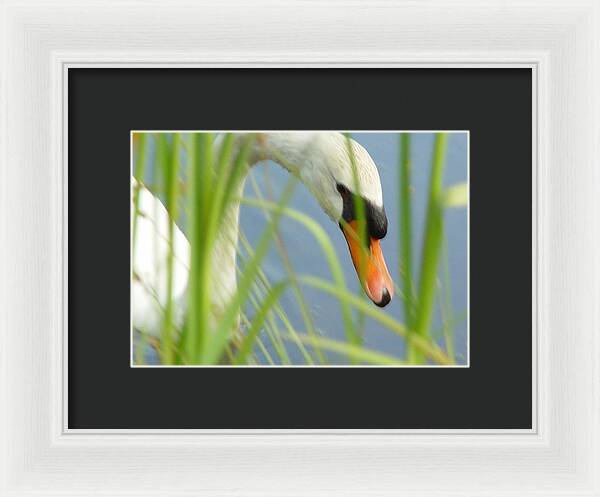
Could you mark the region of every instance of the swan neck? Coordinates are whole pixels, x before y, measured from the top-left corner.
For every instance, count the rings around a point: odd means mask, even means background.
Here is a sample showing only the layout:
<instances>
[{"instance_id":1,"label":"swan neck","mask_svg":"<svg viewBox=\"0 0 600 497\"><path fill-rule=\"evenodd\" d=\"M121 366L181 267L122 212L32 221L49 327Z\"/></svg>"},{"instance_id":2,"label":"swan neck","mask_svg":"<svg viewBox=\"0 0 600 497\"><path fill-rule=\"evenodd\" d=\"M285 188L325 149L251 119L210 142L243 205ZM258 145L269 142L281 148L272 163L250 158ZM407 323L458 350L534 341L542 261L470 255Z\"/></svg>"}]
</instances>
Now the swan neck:
<instances>
[{"instance_id":1,"label":"swan neck","mask_svg":"<svg viewBox=\"0 0 600 497\"><path fill-rule=\"evenodd\" d=\"M300 176L301 159L313 135L306 133L263 133L258 136L257 141L249 157L248 166L239 179L231 198L222 215L220 228L215 241L213 256L213 300L214 310L217 318L230 300L235 294L237 286L236 262L239 237L239 222L240 204L250 167L269 159L296 176ZM244 135L240 134L239 139L243 139Z\"/></svg>"},{"instance_id":2,"label":"swan neck","mask_svg":"<svg viewBox=\"0 0 600 497\"><path fill-rule=\"evenodd\" d=\"M250 166L266 160L270 160L287 170L294 175L299 175L307 149L316 136L314 133L297 133L284 132L280 133L262 133L258 135L257 145L250 161Z\"/></svg>"}]
</instances>

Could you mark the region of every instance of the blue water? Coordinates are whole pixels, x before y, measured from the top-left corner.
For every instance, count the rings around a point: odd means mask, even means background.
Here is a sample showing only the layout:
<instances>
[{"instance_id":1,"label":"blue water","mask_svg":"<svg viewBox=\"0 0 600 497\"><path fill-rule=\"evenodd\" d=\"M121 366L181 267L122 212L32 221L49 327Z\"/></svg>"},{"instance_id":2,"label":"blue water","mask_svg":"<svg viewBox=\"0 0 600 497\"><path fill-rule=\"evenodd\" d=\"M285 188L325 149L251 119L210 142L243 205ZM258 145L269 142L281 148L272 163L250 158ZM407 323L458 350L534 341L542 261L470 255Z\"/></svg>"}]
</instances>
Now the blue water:
<instances>
[{"instance_id":1,"label":"blue water","mask_svg":"<svg viewBox=\"0 0 600 497\"><path fill-rule=\"evenodd\" d=\"M364 146L377 164L383 188L384 203L388 217L388 234L382 242L382 248L388 268L397 286L402 287L398 266L399 244L399 156L398 133L356 133L351 136ZM466 208L446 209L445 220L455 358L458 364L467 364L468 253L467 248L468 221ZM411 172L414 272L416 277L418 273L426 213L434 133L412 133L411 138ZM279 232L288 254L289 260L297 274L310 274L331 280L329 266L319 246L301 224L283 216L279 226ZM298 183L289 206L310 216L322 226L332 242L348 286L356 293L359 285L346 243L338 225L330 220L304 186ZM302 287L304 296L312 315L315 326L324 337L345 341L344 329L338 302L334 297L309 287ZM467 181L468 169L468 133L449 133L443 184L449 186ZM368 348L402 359L405 351L404 340L371 318L365 318L364 339ZM263 194L271 190L277 200L290 179L288 173L273 162L265 162L254 167L251 173ZM242 205L240 216L240 227L254 247L268 223L261 209ZM289 290L283 294L280 303L295 329L302 333L307 331L293 291ZM277 250L272 248L261 266L272 284L287 278L284 265ZM403 301L398 293L384 311L404 323ZM440 346L446 349L442 332L442 318L438 304L432 328L433 335ZM148 185L153 184L155 149L151 144L145 178ZM287 351L293 363L305 363L300 353L291 342ZM244 194L249 197L256 197L252 183L248 178ZM347 358L329 354L330 362L346 364ZM181 209L180 227L186 232L185 215ZM147 359L152 364L159 359L150 350ZM274 352L264 332L263 342L269 351ZM253 317L253 309L250 305L245 310L249 317ZM444 283L440 266L439 276L440 284Z\"/></svg>"},{"instance_id":2,"label":"blue water","mask_svg":"<svg viewBox=\"0 0 600 497\"><path fill-rule=\"evenodd\" d=\"M398 135L393 133L358 133L351 136L367 149L377 165L383 188L384 202L389 222L388 234L381 243L388 268L397 286L401 286L398 264L399 244L399 156ZM467 241L468 222L466 207L446 210L445 220L453 322L454 346L457 363L467 363L467 272L468 264ZM413 211L414 268L418 271L426 212L431 159L434 137L433 133L414 133L411 139ZM325 257L309 232L296 222L284 217L280 225L280 233L291 263L298 274L309 274L331 279L329 268ZM298 185L289 205L309 215L323 227L332 241L348 285L356 291L359 286L345 240L338 226L329 219L303 185ZM315 325L323 336L344 341L344 329L338 303L335 298L315 289L303 287L304 294L313 316ZM468 138L466 133L451 133L448 140L444 184L448 186L467 181ZM365 326L365 343L369 348L403 358L405 344L402 338L368 317ZM264 193L270 183L276 199L289 179L288 173L274 163L269 162L255 166L251 172ZM243 206L240 216L240 227L254 245L267 224L261 209ZM296 329L302 331L306 330L293 290L288 290L281 299L282 306ZM286 278L286 273L277 251L274 247L263 263L263 269L272 283ZM402 299L397 295L384 311L404 322ZM432 329L438 343L445 349L440 309L438 305ZM291 359L303 363L300 353L291 346ZM246 196L256 196L249 180L244 191ZM334 362L346 363L345 358L330 356ZM252 315L252 308L247 308L248 315Z\"/></svg>"}]
</instances>

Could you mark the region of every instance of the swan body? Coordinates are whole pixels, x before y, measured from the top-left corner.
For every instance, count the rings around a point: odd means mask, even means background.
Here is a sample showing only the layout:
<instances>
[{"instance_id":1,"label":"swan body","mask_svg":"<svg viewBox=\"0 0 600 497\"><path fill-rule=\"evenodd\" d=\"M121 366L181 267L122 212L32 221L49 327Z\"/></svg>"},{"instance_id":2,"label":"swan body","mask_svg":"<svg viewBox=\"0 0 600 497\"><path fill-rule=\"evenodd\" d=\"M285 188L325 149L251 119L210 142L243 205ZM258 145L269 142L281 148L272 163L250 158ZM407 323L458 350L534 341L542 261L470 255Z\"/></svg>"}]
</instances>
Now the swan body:
<instances>
[{"instance_id":1,"label":"swan body","mask_svg":"<svg viewBox=\"0 0 600 497\"><path fill-rule=\"evenodd\" d=\"M158 336L163 321L165 304L168 298L167 281L168 268L167 261L169 250L169 216L164 204L146 188L133 179L134 191L138 191L138 214L135 226L135 235L131 299L132 318L133 326L153 336ZM190 255L190 243L180 229L175 224L173 236L173 247L174 257L172 277L173 287L172 291L174 312L173 321L178 328L182 325L185 313L185 296L188 278Z\"/></svg>"},{"instance_id":2,"label":"swan body","mask_svg":"<svg viewBox=\"0 0 600 497\"><path fill-rule=\"evenodd\" d=\"M377 305L387 305L393 293L393 286L379 247L379 239L384 237L387 227L380 178L374 162L368 153L360 144L351 140L352 151L359 188L356 192L352 164L349 158L347 138L339 133L261 133L249 157L249 167L264 160L271 160L285 168L305 185L328 216L335 222L347 221L342 230L347 239L351 255L358 272L367 275L365 282L361 281L366 292ZM135 250L133 255L132 302L133 327L152 336L159 336L164 317L164 309L167 298L167 261L169 250L169 215L162 202L134 178L132 193L139 190L138 213L134 234ZM213 251L211 298L214 325L236 290L236 259L238 238L240 201L230 203L223 214ZM186 308L186 293L190 261L190 242L176 225L174 230L173 305L173 320L177 328L182 327ZM358 271L358 244L347 231L347 226L354 224L353 195L361 195L365 203L374 264L369 265L366 271ZM237 186L237 199L242 196L244 185L244 179Z\"/></svg>"}]
</instances>

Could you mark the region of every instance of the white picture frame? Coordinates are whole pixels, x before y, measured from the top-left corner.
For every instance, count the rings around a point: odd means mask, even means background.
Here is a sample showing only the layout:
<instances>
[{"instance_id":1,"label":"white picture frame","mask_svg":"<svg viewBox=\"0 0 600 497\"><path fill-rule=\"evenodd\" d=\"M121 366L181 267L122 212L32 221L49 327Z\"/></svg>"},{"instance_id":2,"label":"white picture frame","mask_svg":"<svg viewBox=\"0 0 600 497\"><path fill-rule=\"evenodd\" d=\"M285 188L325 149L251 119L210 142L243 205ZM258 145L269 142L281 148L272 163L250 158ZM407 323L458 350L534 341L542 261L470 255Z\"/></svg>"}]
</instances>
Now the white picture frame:
<instances>
[{"instance_id":1,"label":"white picture frame","mask_svg":"<svg viewBox=\"0 0 600 497\"><path fill-rule=\"evenodd\" d=\"M0 495L131 495L288 496L373 495L474 496L537 495L600 496L600 263L599 191L600 185L600 5L598 1L446 1L416 2L331 0L327 2L236 0L217 2L91 1L43 3L7 0L1 6L2 41L0 205L0 325ZM98 431L78 432L66 429L65 361L67 221L64 76L68 65L112 66L375 67L531 67L533 71L533 250L534 428L520 431L391 430L375 431Z\"/></svg>"}]
</instances>

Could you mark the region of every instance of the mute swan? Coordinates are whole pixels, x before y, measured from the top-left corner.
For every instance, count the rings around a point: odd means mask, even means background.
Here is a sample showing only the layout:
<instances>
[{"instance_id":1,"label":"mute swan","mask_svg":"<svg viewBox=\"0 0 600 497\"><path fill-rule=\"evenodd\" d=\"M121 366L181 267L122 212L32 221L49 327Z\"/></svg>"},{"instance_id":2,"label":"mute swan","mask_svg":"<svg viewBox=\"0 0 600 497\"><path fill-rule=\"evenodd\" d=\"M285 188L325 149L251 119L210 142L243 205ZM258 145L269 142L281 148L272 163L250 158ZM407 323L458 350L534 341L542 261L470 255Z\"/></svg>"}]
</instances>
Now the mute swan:
<instances>
[{"instance_id":1,"label":"mute swan","mask_svg":"<svg viewBox=\"0 0 600 497\"><path fill-rule=\"evenodd\" d=\"M364 291L375 304L382 307L389 303L393 295L393 284L385 263L380 246L380 239L386 236L387 218L384 210L380 178L374 162L366 150L354 140L350 140L361 192L353 192L354 178L348 150L347 138L339 133L295 133L263 133L258 135L258 143L250 155L249 166L270 158L299 178L317 200L323 210L334 222L339 223L348 245L352 260L361 281ZM136 242L133 256L132 307L132 320L134 328L159 337L167 294L166 275L169 233L169 220L167 211L161 201L134 178L132 182L134 191L139 190L138 213L134 235ZM223 216L213 251L211 298L215 322L236 289L236 260L240 205L239 201L230 203ZM181 327L184 319L191 244L176 225L174 231L173 305L175 326ZM348 232L348 227L357 228L353 194L361 195L364 201L370 252L364 271L360 271L361 250L356 236ZM244 180L238 186L239 198L243 192ZM341 222L342 218L347 223L344 228Z\"/></svg>"}]
</instances>

